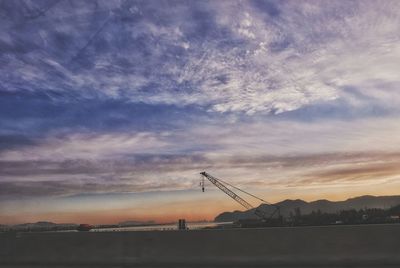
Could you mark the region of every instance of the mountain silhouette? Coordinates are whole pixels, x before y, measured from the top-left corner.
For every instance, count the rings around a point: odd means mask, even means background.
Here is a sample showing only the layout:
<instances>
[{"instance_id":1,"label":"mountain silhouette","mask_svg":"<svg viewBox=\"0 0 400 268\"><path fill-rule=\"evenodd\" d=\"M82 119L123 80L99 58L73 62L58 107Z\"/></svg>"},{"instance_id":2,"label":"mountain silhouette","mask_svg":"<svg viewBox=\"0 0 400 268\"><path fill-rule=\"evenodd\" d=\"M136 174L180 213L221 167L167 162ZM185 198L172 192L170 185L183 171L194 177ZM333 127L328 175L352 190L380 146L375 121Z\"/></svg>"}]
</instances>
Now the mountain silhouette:
<instances>
[{"instance_id":1,"label":"mountain silhouette","mask_svg":"<svg viewBox=\"0 0 400 268\"><path fill-rule=\"evenodd\" d=\"M318 211L329 213L335 213L344 210L355 209L357 210L367 208L377 208L388 209L400 204L400 196L376 196L366 195L361 197L350 198L344 201L330 201L325 199L309 202L299 199L293 200L287 199L272 205L262 204L257 208L268 212L266 213L271 213L275 210L275 206L279 206L281 215L285 217L296 214L296 210L302 214L308 214L314 211ZM246 211L242 211L224 212L215 217L214 222L224 222L235 221L245 219L257 219L257 217L254 213L254 208Z\"/></svg>"}]
</instances>

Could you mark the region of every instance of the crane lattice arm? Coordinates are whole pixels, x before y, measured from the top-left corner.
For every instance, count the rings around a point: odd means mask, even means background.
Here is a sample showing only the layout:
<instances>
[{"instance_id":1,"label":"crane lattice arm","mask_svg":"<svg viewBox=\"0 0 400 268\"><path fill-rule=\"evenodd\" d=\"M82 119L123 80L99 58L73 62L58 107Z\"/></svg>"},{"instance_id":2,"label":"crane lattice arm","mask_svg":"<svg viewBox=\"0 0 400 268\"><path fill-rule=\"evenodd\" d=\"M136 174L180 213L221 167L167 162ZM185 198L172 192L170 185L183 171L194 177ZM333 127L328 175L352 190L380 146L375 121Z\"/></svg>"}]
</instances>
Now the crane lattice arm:
<instances>
[{"instance_id":1,"label":"crane lattice arm","mask_svg":"<svg viewBox=\"0 0 400 268\"><path fill-rule=\"evenodd\" d=\"M233 199L244 207L249 210L254 208L254 213L259 217L264 220L268 220L271 219L274 214L278 211L279 214L279 210L278 206L277 209L270 215L263 211L253 207L253 206L237 194L224 185L229 183L225 183L211 175L206 172L202 172L200 173L203 177L203 181L201 183L204 192L204 178L206 178L217 187ZM260 198L259 198L232 185L229 186L231 186L242 192L260 200L264 203L268 204L268 203Z\"/></svg>"},{"instance_id":2,"label":"crane lattice arm","mask_svg":"<svg viewBox=\"0 0 400 268\"><path fill-rule=\"evenodd\" d=\"M206 178L217 187L233 199L247 209L253 209L254 207L238 195L229 189L221 182L216 178L209 174L205 172L201 172L200 174L204 176Z\"/></svg>"}]
</instances>

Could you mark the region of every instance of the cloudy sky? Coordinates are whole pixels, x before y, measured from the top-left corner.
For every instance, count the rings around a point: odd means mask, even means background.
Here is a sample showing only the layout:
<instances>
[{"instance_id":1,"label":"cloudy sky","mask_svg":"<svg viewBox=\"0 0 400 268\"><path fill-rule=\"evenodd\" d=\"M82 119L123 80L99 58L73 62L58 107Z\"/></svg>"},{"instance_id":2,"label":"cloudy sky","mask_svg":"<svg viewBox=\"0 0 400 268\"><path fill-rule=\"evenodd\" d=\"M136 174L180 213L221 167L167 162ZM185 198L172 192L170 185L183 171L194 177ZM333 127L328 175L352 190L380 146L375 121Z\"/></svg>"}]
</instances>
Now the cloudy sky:
<instances>
[{"instance_id":1,"label":"cloudy sky","mask_svg":"<svg viewBox=\"0 0 400 268\"><path fill-rule=\"evenodd\" d=\"M124 220L142 220L169 221L184 217L189 220L210 219L225 210L242 208L208 183L205 194L199 188L199 172L204 170L273 202L289 198L340 200L363 194L384 195L398 194L400 183L400 1L300 1L296 0L268 1L154 1L2 0L0 4L0 224L44 220L65 222L113 223Z\"/></svg>"}]
</instances>

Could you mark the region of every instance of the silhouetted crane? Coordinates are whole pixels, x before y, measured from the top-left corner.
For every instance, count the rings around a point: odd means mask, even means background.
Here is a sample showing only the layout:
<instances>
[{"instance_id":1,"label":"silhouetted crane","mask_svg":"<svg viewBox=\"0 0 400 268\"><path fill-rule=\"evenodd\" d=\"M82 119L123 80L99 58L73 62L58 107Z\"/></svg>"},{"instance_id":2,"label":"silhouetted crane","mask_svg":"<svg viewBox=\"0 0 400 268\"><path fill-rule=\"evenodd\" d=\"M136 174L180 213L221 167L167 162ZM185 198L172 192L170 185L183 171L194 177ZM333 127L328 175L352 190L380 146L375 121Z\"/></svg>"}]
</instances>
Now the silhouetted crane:
<instances>
[{"instance_id":1,"label":"silhouetted crane","mask_svg":"<svg viewBox=\"0 0 400 268\"><path fill-rule=\"evenodd\" d=\"M205 189L204 182L204 178L206 178L217 187L222 191L233 199L244 207L249 210L254 208L254 214L264 221L269 221L277 212L280 218L280 213L278 205L271 204L264 200L235 186L221 180L211 175L204 171L200 173L202 175L202 179L200 183L203 193ZM270 214L269 214L262 210L258 208L253 207L252 205L237 194L228 188L227 185L262 202L264 204L270 205L275 207L275 210Z\"/></svg>"}]
</instances>

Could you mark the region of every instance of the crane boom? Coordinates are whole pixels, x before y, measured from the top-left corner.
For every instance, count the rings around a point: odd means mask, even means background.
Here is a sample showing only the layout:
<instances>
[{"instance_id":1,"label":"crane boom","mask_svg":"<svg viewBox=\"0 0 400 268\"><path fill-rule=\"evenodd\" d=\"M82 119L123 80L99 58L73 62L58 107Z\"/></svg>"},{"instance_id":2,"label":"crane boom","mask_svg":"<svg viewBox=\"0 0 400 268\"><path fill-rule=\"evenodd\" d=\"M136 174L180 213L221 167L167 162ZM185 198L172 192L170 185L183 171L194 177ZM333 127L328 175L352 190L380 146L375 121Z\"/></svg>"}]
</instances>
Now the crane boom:
<instances>
[{"instance_id":1,"label":"crane boom","mask_svg":"<svg viewBox=\"0 0 400 268\"><path fill-rule=\"evenodd\" d=\"M261 219L266 221L272 218L275 213L278 212L279 214L279 207L275 206L276 208L274 212L270 215L263 211L257 208L255 208L249 203L237 194L224 185L229 183L225 183L204 171L200 173L203 177L203 180L201 184L203 190L204 192L204 178L206 178L218 188L233 199L244 207L249 210L254 208L254 213ZM268 204L266 201L238 188L234 186L229 184L229 185L238 190L244 193L260 200L264 203Z\"/></svg>"},{"instance_id":2,"label":"crane boom","mask_svg":"<svg viewBox=\"0 0 400 268\"><path fill-rule=\"evenodd\" d=\"M204 176L206 178L217 187L233 199L247 209L251 209L255 208L253 206L238 195L225 186L225 185L216 178L209 174L205 172L201 172L200 174Z\"/></svg>"}]
</instances>

